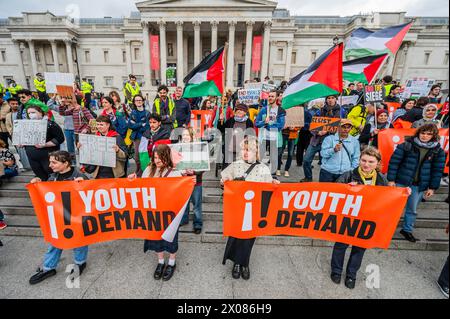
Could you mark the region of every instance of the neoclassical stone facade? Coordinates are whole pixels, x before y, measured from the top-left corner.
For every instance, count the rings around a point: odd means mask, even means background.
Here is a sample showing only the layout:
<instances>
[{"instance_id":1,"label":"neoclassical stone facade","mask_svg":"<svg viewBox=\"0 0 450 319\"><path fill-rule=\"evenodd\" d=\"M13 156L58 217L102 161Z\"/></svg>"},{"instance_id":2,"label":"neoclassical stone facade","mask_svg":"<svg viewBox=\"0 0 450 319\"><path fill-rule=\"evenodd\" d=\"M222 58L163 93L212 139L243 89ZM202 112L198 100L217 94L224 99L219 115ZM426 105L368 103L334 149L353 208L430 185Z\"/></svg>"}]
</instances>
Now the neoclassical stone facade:
<instances>
[{"instance_id":1,"label":"neoclassical stone facade","mask_svg":"<svg viewBox=\"0 0 450 319\"><path fill-rule=\"evenodd\" d=\"M247 79L268 76L277 82L294 77L331 46L336 35L342 42L347 39L355 28L362 27L375 30L415 19L415 23L405 39L397 55L389 59L380 75L392 74L395 79L403 81L413 77L428 77L436 80L448 88L449 38L448 29L448 17L406 17L404 12L386 13L376 13L347 17L325 16L292 16L288 10L277 8L277 2L265 0L150 0L136 3L137 11L126 18L71 19L65 16L56 16L49 12L40 13L26 12L20 17L0 18L0 79L4 85L9 77L33 89L33 75L38 72L70 72L88 78L94 83L96 91L120 90L129 73L136 74L144 86L144 91L153 91L159 83L177 84L209 53L228 42L229 46L226 85L230 87L238 87ZM261 68L259 72L251 72L253 40L255 36L262 36ZM151 63L150 35L159 35L159 70L153 70ZM166 72L167 69L177 70L173 73ZM174 73L173 79L166 77Z\"/></svg>"}]
</instances>

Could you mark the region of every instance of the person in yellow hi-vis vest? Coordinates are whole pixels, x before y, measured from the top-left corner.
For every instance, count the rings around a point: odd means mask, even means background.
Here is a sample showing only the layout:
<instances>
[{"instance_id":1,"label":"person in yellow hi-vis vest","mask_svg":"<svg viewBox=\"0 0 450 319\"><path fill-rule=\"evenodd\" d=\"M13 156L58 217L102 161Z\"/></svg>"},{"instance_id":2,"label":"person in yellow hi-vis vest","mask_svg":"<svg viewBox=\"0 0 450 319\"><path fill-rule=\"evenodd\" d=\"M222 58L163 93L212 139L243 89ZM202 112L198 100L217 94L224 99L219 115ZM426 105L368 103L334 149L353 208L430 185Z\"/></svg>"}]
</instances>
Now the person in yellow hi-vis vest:
<instances>
[{"instance_id":1,"label":"person in yellow hi-vis vest","mask_svg":"<svg viewBox=\"0 0 450 319\"><path fill-rule=\"evenodd\" d=\"M133 98L137 95L141 94L141 90L139 85L136 80L136 77L130 73L129 77L129 81L126 82L124 86L123 91L125 98L125 103L128 104L132 103Z\"/></svg>"},{"instance_id":2,"label":"person in yellow hi-vis vest","mask_svg":"<svg viewBox=\"0 0 450 319\"><path fill-rule=\"evenodd\" d=\"M162 119L162 127L168 128L168 129L172 130L178 127L176 116L176 112L175 103L168 95L169 91L167 85L161 85L158 89L158 93L159 97L155 99L153 106L153 113L156 113L160 115Z\"/></svg>"},{"instance_id":3,"label":"person in yellow hi-vis vest","mask_svg":"<svg viewBox=\"0 0 450 319\"><path fill-rule=\"evenodd\" d=\"M17 92L23 89L23 87L15 82L14 80L10 80L10 81L9 85L8 90L11 94L13 97L17 98Z\"/></svg>"},{"instance_id":4,"label":"person in yellow hi-vis vest","mask_svg":"<svg viewBox=\"0 0 450 319\"><path fill-rule=\"evenodd\" d=\"M49 99L47 94L46 93L46 85L45 80L42 74L43 73L37 73L35 78L34 79L34 85L38 94L39 98L39 100L45 103L47 103L48 99Z\"/></svg>"},{"instance_id":5,"label":"person in yellow hi-vis vest","mask_svg":"<svg viewBox=\"0 0 450 319\"><path fill-rule=\"evenodd\" d=\"M4 84L0 83L0 94L4 95L6 92L6 88L2 85Z\"/></svg>"},{"instance_id":6,"label":"person in yellow hi-vis vest","mask_svg":"<svg viewBox=\"0 0 450 319\"><path fill-rule=\"evenodd\" d=\"M91 95L94 88L93 87L87 80L86 78L82 78L81 86L81 90L84 95L85 101L85 105L83 105L89 109L90 109L91 99Z\"/></svg>"},{"instance_id":7,"label":"person in yellow hi-vis vest","mask_svg":"<svg viewBox=\"0 0 450 319\"><path fill-rule=\"evenodd\" d=\"M393 77L388 75L384 77L383 76L382 83L384 86L384 96L387 97L389 96L391 91L392 87L395 83L393 83Z\"/></svg>"}]
</instances>

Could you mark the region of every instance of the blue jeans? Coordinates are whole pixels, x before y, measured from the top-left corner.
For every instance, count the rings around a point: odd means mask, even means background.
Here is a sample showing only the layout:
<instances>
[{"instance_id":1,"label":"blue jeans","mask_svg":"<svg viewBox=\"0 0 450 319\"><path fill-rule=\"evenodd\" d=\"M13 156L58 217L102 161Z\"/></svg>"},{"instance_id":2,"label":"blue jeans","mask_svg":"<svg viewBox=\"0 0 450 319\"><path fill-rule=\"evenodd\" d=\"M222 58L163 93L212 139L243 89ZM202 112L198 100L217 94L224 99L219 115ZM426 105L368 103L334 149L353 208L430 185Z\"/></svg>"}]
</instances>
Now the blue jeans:
<instances>
[{"instance_id":1,"label":"blue jeans","mask_svg":"<svg viewBox=\"0 0 450 319\"><path fill-rule=\"evenodd\" d=\"M63 250L56 248L49 244L48 250L44 257L44 263L43 270L48 271L54 269L56 269L60 259ZM88 253L88 246L85 246L73 249L73 258L75 264L80 265L86 262Z\"/></svg>"},{"instance_id":2,"label":"blue jeans","mask_svg":"<svg viewBox=\"0 0 450 319\"><path fill-rule=\"evenodd\" d=\"M191 196L190 201L187 206L183 216L182 222L180 223L185 224L187 224L189 220L190 203L194 204L193 205L194 218L193 225L194 229L201 229L203 224L202 219L202 186L195 186L194 190Z\"/></svg>"},{"instance_id":3,"label":"blue jeans","mask_svg":"<svg viewBox=\"0 0 450 319\"><path fill-rule=\"evenodd\" d=\"M313 146L314 145L309 145L305 154L303 162L303 167L305 178L313 180L312 165L312 163L316 154L316 153L320 152L321 148L321 145Z\"/></svg>"},{"instance_id":4,"label":"blue jeans","mask_svg":"<svg viewBox=\"0 0 450 319\"><path fill-rule=\"evenodd\" d=\"M341 174L337 174L331 173L323 169L321 169L320 172L319 182L322 182L335 183L337 179L341 176Z\"/></svg>"},{"instance_id":5,"label":"blue jeans","mask_svg":"<svg viewBox=\"0 0 450 319\"><path fill-rule=\"evenodd\" d=\"M279 149L278 166L278 170L281 170L282 162L282 156L287 145L288 149L288 155L285 167L285 171L289 171L292 162L293 154L295 143L295 139L289 139L287 135L283 135L283 146Z\"/></svg>"},{"instance_id":6,"label":"blue jeans","mask_svg":"<svg viewBox=\"0 0 450 319\"><path fill-rule=\"evenodd\" d=\"M74 154L75 152L75 137L74 130L64 130L64 132L66 139L67 149L69 153Z\"/></svg>"},{"instance_id":7,"label":"blue jeans","mask_svg":"<svg viewBox=\"0 0 450 319\"><path fill-rule=\"evenodd\" d=\"M404 217L403 230L406 232L412 233L414 229L414 225L416 220L417 214L417 208L423 197L424 192L419 192L419 187L413 185L408 187L410 187L412 192L408 199L405 209L404 213ZM398 187L406 187L408 186L397 184Z\"/></svg>"}]
</instances>

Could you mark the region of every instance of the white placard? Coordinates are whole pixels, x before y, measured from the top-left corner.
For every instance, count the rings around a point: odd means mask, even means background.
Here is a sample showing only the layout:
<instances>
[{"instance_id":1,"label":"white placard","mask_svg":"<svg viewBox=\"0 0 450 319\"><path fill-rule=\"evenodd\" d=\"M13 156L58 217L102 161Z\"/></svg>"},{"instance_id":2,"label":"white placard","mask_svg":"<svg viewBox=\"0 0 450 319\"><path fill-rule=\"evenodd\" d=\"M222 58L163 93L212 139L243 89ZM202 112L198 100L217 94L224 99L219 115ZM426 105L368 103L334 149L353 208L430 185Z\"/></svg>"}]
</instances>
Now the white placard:
<instances>
[{"instance_id":1,"label":"white placard","mask_svg":"<svg viewBox=\"0 0 450 319\"><path fill-rule=\"evenodd\" d=\"M41 120L15 120L14 122L13 135L12 140L14 145L24 145L33 146L39 144L45 144L46 142L47 129L48 121L45 119Z\"/></svg>"},{"instance_id":2,"label":"white placard","mask_svg":"<svg viewBox=\"0 0 450 319\"><path fill-rule=\"evenodd\" d=\"M337 99L337 103L340 105L349 105L351 104L356 105L357 101L358 103L359 96L357 95L353 95L349 96L339 96ZM325 102L325 98L319 98L314 100L313 100L308 103L308 107L314 107L312 106L320 107L320 108L324 106Z\"/></svg>"},{"instance_id":3,"label":"white placard","mask_svg":"<svg viewBox=\"0 0 450 319\"><path fill-rule=\"evenodd\" d=\"M209 146L207 142L202 142L198 143L180 143L167 145L171 148L172 159L176 167L176 170L210 171L210 159Z\"/></svg>"},{"instance_id":4,"label":"white placard","mask_svg":"<svg viewBox=\"0 0 450 319\"><path fill-rule=\"evenodd\" d=\"M67 73L45 72L44 74L46 86L46 93L57 93L56 87L57 85L68 86L73 86L74 80L75 82L74 75L70 73Z\"/></svg>"},{"instance_id":5,"label":"white placard","mask_svg":"<svg viewBox=\"0 0 450 319\"><path fill-rule=\"evenodd\" d=\"M116 138L85 134L79 134L79 143L81 144L80 153L80 163L84 164L107 167L116 167L116 153L113 148L114 145L116 145Z\"/></svg>"},{"instance_id":6,"label":"white placard","mask_svg":"<svg viewBox=\"0 0 450 319\"><path fill-rule=\"evenodd\" d=\"M434 84L435 80L431 79L423 78L413 78L415 79L411 79L406 82L405 90L404 90L402 95L404 99L410 98L411 97L415 97L428 96L429 93L433 84Z\"/></svg>"}]
</instances>

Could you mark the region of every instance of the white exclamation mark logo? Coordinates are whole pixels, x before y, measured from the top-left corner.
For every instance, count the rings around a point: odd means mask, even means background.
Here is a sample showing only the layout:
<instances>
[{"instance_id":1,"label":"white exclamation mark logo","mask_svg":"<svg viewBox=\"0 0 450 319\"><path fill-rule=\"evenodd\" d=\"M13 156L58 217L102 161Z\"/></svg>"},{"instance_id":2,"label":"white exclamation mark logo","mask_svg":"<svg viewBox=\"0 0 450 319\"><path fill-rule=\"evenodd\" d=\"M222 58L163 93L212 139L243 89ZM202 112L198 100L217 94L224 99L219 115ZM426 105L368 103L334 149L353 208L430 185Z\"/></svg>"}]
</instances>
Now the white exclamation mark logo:
<instances>
[{"instance_id":1,"label":"white exclamation mark logo","mask_svg":"<svg viewBox=\"0 0 450 319\"><path fill-rule=\"evenodd\" d=\"M247 202L245 205L244 218L243 220L242 231L251 231L252 229L252 219L253 207L252 202ZM250 201L254 199L255 195L256 194L252 191L247 191L244 196L246 201Z\"/></svg>"},{"instance_id":2,"label":"white exclamation mark logo","mask_svg":"<svg viewBox=\"0 0 450 319\"><path fill-rule=\"evenodd\" d=\"M52 238L58 239L58 235L57 231L55 218L54 211L54 207L52 206L47 206L47 210L50 227L51 233ZM49 192L45 194L45 201L49 204L55 203L54 202L56 198L55 194L53 192Z\"/></svg>"}]
</instances>

